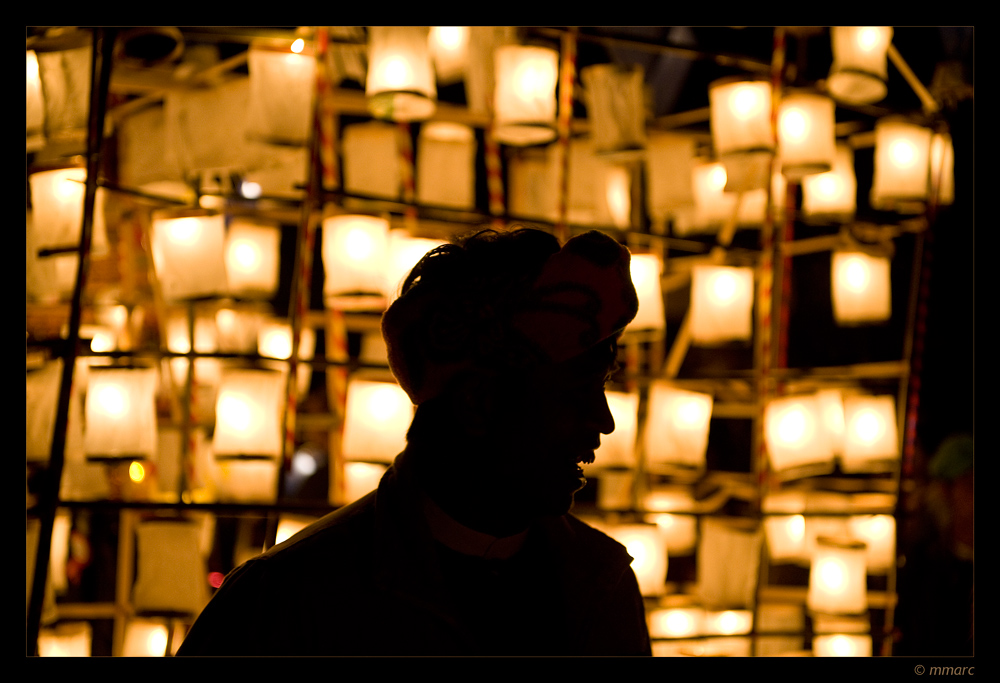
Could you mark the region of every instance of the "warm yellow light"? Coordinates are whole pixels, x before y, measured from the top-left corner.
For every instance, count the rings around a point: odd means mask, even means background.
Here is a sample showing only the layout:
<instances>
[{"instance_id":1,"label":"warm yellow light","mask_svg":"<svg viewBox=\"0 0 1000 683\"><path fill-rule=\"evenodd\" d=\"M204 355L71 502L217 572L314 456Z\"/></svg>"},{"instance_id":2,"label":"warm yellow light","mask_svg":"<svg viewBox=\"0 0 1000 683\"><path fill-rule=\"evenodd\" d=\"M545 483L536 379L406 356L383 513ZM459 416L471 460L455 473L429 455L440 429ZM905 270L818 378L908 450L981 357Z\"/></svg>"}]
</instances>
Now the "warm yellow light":
<instances>
[{"instance_id":1,"label":"warm yellow light","mask_svg":"<svg viewBox=\"0 0 1000 683\"><path fill-rule=\"evenodd\" d=\"M166 629L156 629L150 633L147 639L147 650L151 656L162 656L166 653L167 637Z\"/></svg>"},{"instance_id":2,"label":"warm yellow light","mask_svg":"<svg viewBox=\"0 0 1000 683\"><path fill-rule=\"evenodd\" d=\"M251 408L243 397L239 395L223 392L218 401L218 406L219 418L223 420L235 431L242 431L247 429L250 425L252 414Z\"/></svg>"},{"instance_id":3,"label":"warm yellow light","mask_svg":"<svg viewBox=\"0 0 1000 683\"><path fill-rule=\"evenodd\" d=\"M866 289L871 279L870 271L867 263L860 258L855 257L845 260L842 265L845 285L852 291L860 293Z\"/></svg>"},{"instance_id":4,"label":"warm yellow light","mask_svg":"<svg viewBox=\"0 0 1000 683\"><path fill-rule=\"evenodd\" d=\"M788 535L789 539L797 543L802 541L804 539L805 531L805 519L803 515L791 515L785 523L785 529Z\"/></svg>"},{"instance_id":5,"label":"warm yellow light","mask_svg":"<svg viewBox=\"0 0 1000 683\"><path fill-rule=\"evenodd\" d=\"M665 621L668 632L676 636L691 634L694 630L695 621L691 615L685 612L678 610L673 610L667 614Z\"/></svg>"},{"instance_id":6,"label":"warm yellow light","mask_svg":"<svg viewBox=\"0 0 1000 683\"><path fill-rule=\"evenodd\" d=\"M710 190L721 192L724 190L727 182L727 172L722 164L715 164L708 173L708 186Z\"/></svg>"},{"instance_id":7,"label":"warm yellow light","mask_svg":"<svg viewBox=\"0 0 1000 683\"><path fill-rule=\"evenodd\" d=\"M838 176L832 172L820 174L816 181L815 187L822 199L830 200L839 196L842 188L842 183Z\"/></svg>"},{"instance_id":8,"label":"warm yellow light","mask_svg":"<svg viewBox=\"0 0 1000 683\"><path fill-rule=\"evenodd\" d=\"M451 50L458 49L464 42L467 31L466 27L452 26L440 26L436 27L432 27L431 35L439 47Z\"/></svg>"},{"instance_id":9,"label":"warm yellow light","mask_svg":"<svg viewBox=\"0 0 1000 683\"><path fill-rule=\"evenodd\" d=\"M847 569L843 561L837 558L830 558L821 559L817 564L817 572L819 580L824 590L831 594L838 594L843 593L847 585Z\"/></svg>"},{"instance_id":10,"label":"warm yellow light","mask_svg":"<svg viewBox=\"0 0 1000 683\"><path fill-rule=\"evenodd\" d=\"M259 351L262 356L283 360L291 359L292 351L292 331L290 325L284 324L265 325L260 332Z\"/></svg>"},{"instance_id":11,"label":"warm yellow light","mask_svg":"<svg viewBox=\"0 0 1000 683\"><path fill-rule=\"evenodd\" d=\"M738 284L735 277L730 272L719 272L714 275L711 282L710 289L713 303L724 305L730 303L734 298L736 294Z\"/></svg>"},{"instance_id":12,"label":"warm yellow light","mask_svg":"<svg viewBox=\"0 0 1000 683\"><path fill-rule=\"evenodd\" d=\"M876 442L881 436L885 429L880 416L873 409L858 411L851 426L858 439L863 444L870 444Z\"/></svg>"},{"instance_id":13,"label":"warm yellow light","mask_svg":"<svg viewBox=\"0 0 1000 683\"><path fill-rule=\"evenodd\" d=\"M299 38L294 41L291 46L291 52L298 54L302 52L305 44L303 39Z\"/></svg>"},{"instance_id":14,"label":"warm yellow light","mask_svg":"<svg viewBox=\"0 0 1000 683\"><path fill-rule=\"evenodd\" d=\"M216 314L216 321L219 328L220 332L228 332L232 331L236 324L236 313L230 309L220 309Z\"/></svg>"},{"instance_id":15,"label":"warm yellow light","mask_svg":"<svg viewBox=\"0 0 1000 683\"><path fill-rule=\"evenodd\" d=\"M188 246L195 244L198 238L200 230L200 223L199 218L189 217L187 218L180 218L170 221L167 227L166 233L169 240L177 244Z\"/></svg>"},{"instance_id":16,"label":"warm yellow light","mask_svg":"<svg viewBox=\"0 0 1000 683\"><path fill-rule=\"evenodd\" d=\"M786 445L793 446L801 445L809 432L809 416L803 406L796 405L790 408L776 421L773 435L775 439Z\"/></svg>"},{"instance_id":17,"label":"warm yellow light","mask_svg":"<svg viewBox=\"0 0 1000 683\"><path fill-rule=\"evenodd\" d=\"M106 385L98 389L97 402L106 414L115 417L121 417L127 413L129 405L128 395L120 388L112 385Z\"/></svg>"},{"instance_id":18,"label":"warm yellow light","mask_svg":"<svg viewBox=\"0 0 1000 683\"><path fill-rule=\"evenodd\" d=\"M796 142L802 141L809 134L809 123L805 113L801 109L795 108L789 108L782 113L781 124L781 133L791 141Z\"/></svg>"},{"instance_id":19,"label":"warm yellow light","mask_svg":"<svg viewBox=\"0 0 1000 683\"><path fill-rule=\"evenodd\" d=\"M498 48L495 53L496 79L493 101L496 122L495 135L502 143L517 145L540 144L551 140L556 136L555 121L557 108L555 95L558 67L558 52L547 48L506 45Z\"/></svg>"},{"instance_id":20,"label":"warm yellow light","mask_svg":"<svg viewBox=\"0 0 1000 683\"><path fill-rule=\"evenodd\" d=\"M751 85L743 85L734 89L730 96L730 107L733 114L742 120L750 119L759 114L763 108L763 94L760 89Z\"/></svg>"},{"instance_id":21,"label":"warm yellow light","mask_svg":"<svg viewBox=\"0 0 1000 683\"><path fill-rule=\"evenodd\" d=\"M396 385L388 385L379 387L369 395L368 405L369 414L376 422L385 422L396 419L400 414L410 409L410 405L398 391Z\"/></svg>"},{"instance_id":22,"label":"warm yellow light","mask_svg":"<svg viewBox=\"0 0 1000 683\"><path fill-rule=\"evenodd\" d=\"M406 61L400 57L394 57L383 62L381 77L386 86L393 88L400 88L406 84L411 77L411 71Z\"/></svg>"},{"instance_id":23,"label":"warm yellow light","mask_svg":"<svg viewBox=\"0 0 1000 683\"><path fill-rule=\"evenodd\" d=\"M693 397L688 396L679 398L675 406L674 416L674 424L677 429L701 429L709 418L711 410L711 400L705 401L700 397Z\"/></svg>"},{"instance_id":24,"label":"warm yellow light","mask_svg":"<svg viewBox=\"0 0 1000 683\"><path fill-rule=\"evenodd\" d=\"M345 249L350 258L356 261L363 261L371 256L374 249L373 240L365 230L356 228L348 233L345 239Z\"/></svg>"},{"instance_id":25,"label":"warm yellow light","mask_svg":"<svg viewBox=\"0 0 1000 683\"><path fill-rule=\"evenodd\" d=\"M28 81L35 81L39 79L39 68L36 53L32 51L26 51L26 77Z\"/></svg>"},{"instance_id":26,"label":"warm yellow light","mask_svg":"<svg viewBox=\"0 0 1000 683\"><path fill-rule=\"evenodd\" d=\"M145 477L145 470L141 463L134 461L129 465L129 476L132 481L136 483L141 483Z\"/></svg>"},{"instance_id":27,"label":"warm yellow light","mask_svg":"<svg viewBox=\"0 0 1000 683\"><path fill-rule=\"evenodd\" d=\"M856 38L858 47L865 51L870 51L877 47L880 41L881 33L878 27L858 27Z\"/></svg>"},{"instance_id":28,"label":"warm yellow light","mask_svg":"<svg viewBox=\"0 0 1000 683\"><path fill-rule=\"evenodd\" d=\"M255 268L261 260L260 252L256 245L247 240L240 240L233 243L232 250L235 264L244 270L249 271Z\"/></svg>"},{"instance_id":29,"label":"warm yellow light","mask_svg":"<svg viewBox=\"0 0 1000 683\"><path fill-rule=\"evenodd\" d=\"M405 392L396 383L361 379L352 379L348 386L343 445L345 460L390 463L406 445L406 433L413 414L413 406Z\"/></svg>"},{"instance_id":30,"label":"warm yellow light","mask_svg":"<svg viewBox=\"0 0 1000 683\"><path fill-rule=\"evenodd\" d=\"M904 168L911 166L915 161L917 152L915 146L907 140L898 140L893 142L889 149L890 159L897 165Z\"/></svg>"},{"instance_id":31,"label":"warm yellow light","mask_svg":"<svg viewBox=\"0 0 1000 683\"><path fill-rule=\"evenodd\" d=\"M91 341L91 350L98 353L114 351L116 345L113 333L108 330L96 330Z\"/></svg>"}]
</instances>

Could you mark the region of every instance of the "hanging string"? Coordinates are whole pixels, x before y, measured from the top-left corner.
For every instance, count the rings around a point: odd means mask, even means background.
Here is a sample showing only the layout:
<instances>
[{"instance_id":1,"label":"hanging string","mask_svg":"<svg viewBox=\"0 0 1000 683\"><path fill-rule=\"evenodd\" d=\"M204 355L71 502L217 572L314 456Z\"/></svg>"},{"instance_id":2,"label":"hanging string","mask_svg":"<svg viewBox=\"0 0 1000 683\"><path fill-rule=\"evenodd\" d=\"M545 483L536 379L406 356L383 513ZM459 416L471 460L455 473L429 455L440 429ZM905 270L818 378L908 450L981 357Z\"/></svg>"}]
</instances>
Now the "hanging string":
<instances>
[{"instance_id":1,"label":"hanging string","mask_svg":"<svg viewBox=\"0 0 1000 683\"><path fill-rule=\"evenodd\" d=\"M576 36L574 29L562 35L562 63L559 83L560 97L558 123L559 147L561 159L558 218L554 234L561 243L565 243L569 238L567 221L569 184L568 180L573 94L573 83L576 59Z\"/></svg>"}]
</instances>

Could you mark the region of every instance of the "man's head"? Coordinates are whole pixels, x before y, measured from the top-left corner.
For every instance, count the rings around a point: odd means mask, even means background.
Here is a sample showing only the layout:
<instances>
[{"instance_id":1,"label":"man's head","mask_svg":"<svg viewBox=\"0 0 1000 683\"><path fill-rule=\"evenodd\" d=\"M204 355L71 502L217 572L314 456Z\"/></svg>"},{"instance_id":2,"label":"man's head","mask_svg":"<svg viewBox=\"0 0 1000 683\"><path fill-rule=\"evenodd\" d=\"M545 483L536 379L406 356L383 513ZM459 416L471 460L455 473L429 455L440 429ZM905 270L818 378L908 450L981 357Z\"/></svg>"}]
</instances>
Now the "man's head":
<instances>
[{"instance_id":1,"label":"man's head","mask_svg":"<svg viewBox=\"0 0 1000 683\"><path fill-rule=\"evenodd\" d=\"M610 237L594 231L574 238L561 248L555 237L535 229L502 233L487 230L457 244L436 248L420 261L404 283L402 293L385 314L382 325L392 371L418 409L408 436L411 446L440 450L463 479L482 491L502 487L509 503L537 514L562 514L571 506L573 493L582 487L580 462L591 462L601 436L615 428L603 391L616 357L615 340L637 311L637 298L629 275L629 252Z\"/></svg>"}]
</instances>

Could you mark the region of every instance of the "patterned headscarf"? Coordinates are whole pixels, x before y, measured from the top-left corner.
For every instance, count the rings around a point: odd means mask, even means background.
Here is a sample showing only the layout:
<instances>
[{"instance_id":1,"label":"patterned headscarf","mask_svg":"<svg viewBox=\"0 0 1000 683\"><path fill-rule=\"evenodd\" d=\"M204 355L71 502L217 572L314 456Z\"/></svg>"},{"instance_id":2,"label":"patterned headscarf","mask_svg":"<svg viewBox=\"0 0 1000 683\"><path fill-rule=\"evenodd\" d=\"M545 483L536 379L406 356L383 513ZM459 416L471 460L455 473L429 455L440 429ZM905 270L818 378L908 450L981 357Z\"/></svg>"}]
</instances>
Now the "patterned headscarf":
<instances>
[{"instance_id":1,"label":"patterned headscarf","mask_svg":"<svg viewBox=\"0 0 1000 683\"><path fill-rule=\"evenodd\" d=\"M387 345L390 370L416 406L442 393L455 378L473 369L502 373L524 369L543 363L560 363L585 352L598 343L618 336L638 312L638 300L630 275L630 255L627 249L605 234L594 230L570 239L561 249L553 237L540 231L523 230L513 234L535 252L524 262L496 265L471 258L455 269L443 267L450 275L437 280L433 273L434 259L462 258L453 244L437 248L424 257L413 273L424 270L383 315L382 332ZM516 240L505 246L512 261L520 257ZM530 266L531 259L537 259L537 266Z\"/></svg>"}]
</instances>

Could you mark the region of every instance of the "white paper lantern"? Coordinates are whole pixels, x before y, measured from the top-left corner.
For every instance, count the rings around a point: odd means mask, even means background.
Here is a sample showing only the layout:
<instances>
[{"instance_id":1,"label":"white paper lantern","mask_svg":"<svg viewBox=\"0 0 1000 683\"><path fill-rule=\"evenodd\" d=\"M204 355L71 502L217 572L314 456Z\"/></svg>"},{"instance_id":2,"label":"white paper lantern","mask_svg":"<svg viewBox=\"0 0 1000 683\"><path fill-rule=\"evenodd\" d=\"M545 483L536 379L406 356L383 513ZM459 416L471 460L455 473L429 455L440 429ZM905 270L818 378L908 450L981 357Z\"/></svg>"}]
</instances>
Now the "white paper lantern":
<instances>
[{"instance_id":1,"label":"white paper lantern","mask_svg":"<svg viewBox=\"0 0 1000 683\"><path fill-rule=\"evenodd\" d=\"M344 466L345 490L345 505L361 498L377 488L379 483L387 468L386 466L373 463L355 462L345 462Z\"/></svg>"},{"instance_id":2,"label":"white paper lantern","mask_svg":"<svg viewBox=\"0 0 1000 683\"><path fill-rule=\"evenodd\" d=\"M80 47L50 52L38 52L38 56L45 107L45 125L46 137L58 137L62 134L82 131L87 128L90 106L92 55L92 46L87 39L87 44Z\"/></svg>"},{"instance_id":3,"label":"white paper lantern","mask_svg":"<svg viewBox=\"0 0 1000 683\"><path fill-rule=\"evenodd\" d=\"M683 215L676 216L675 229L678 235L683 236L689 233L712 231L730 220L737 209L737 197L735 193L725 191L728 175L726 168L722 163L716 162L710 163L696 162L691 171L691 182L694 199L693 214L689 217Z\"/></svg>"},{"instance_id":4,"label":"white paper lantern","mask_svg":"<svg viewBox=\"0 0 1000 683\"><path fill-rule=\"evenodd\" d=\"M267 370L232 370L224 371L216 403L216 422L213 440L213 448L216 458L276 458L281 455L283 434L282 416L285 402L285 384L281 373Z\"/></svg>"},{"instance_id":5,"label":"white paper lantern","mask_svg":"<svg viewBox=\"0 0 1000 683\"><path fill-rule=\"evenodd\" d=\"M623 545L628 553L633 559L631 565L638 581L641 593L645 596L656 596L663 595L666 589L665 585L668 562L667 551L661 532L655 525L635 524L624 524L607 527L609 535Z\"/></svg>"},{"instance_id":6,"label":"white paper lantern","mask_svg":"<svg viewBox=\"0 0 1000 683\"><path fill-rule=\"evenodd\" d=\"M129 657L165 657L168 640L168 628L165 620L155 619L130 619L125 629L125 635L122 656Z\"/></svg>"},{"instance_id":7,"label":"white paper lantern","mask_svg":"<svg viewBox=\"0 0 1000 683\"><path fill-rule=\"evenodd\" d=\"M227 277L230 293L240 296L271 298L278 286L280 233L276 226L259 225L237 218L232 221L226 235L225 258Z\"/></svg>"},{"instance_id":8,"label":"white paper lantern","mask_svg":"<svg viewBox=\"0 0 1000 683\"><path fill-rule=\"evenodd\" d=\"M701 523L701 536L697 554L698 594L704 607L722 609L735 608L742 609L754 604L758 577L760 551L763 535L760 529L749 527L741 521L710 518L702 518Z\"/></svg>"},{"instance_id":9,"label":"white paper lantern","mask_svg":"<svg viewBox=\"0 0 1000 683\"><path fill-rule=\"evenodd\" d=\"M348 384L346 416L343 444L344 458L349 461L363 461L391 463L406 446L406 434L413 416L413 405L404 391L395 383L354 379Z\"/></svg>"},{"instance_id":10,"label":"white paper lantern","mask_svg":"<svg viewBox=\"0 0 1000 683\"><path fill-rule=\"evenodd\" d=\"M695 161L696 142L693 137L669 133L651 132L648 141L646 156L646 168L648 176L647 208L654 221L664 222L680 207L693 205L695 201L691 171Z\"/></svg>"},{"instance_id":11,"label":"white paper lantern","mask_svg":"<svg viewBox=\"0 0 1000 683\"><path fill-rule=\"evenodd\" d=\"M771 126L772 94L771 84L767 81L741 80L726 78L709 84L710 122L714 150L718 159L725 167L728 175L726 189L730 191L743 191L765 187L770 174L770 158L775 146L774 134Z\"/></svg>"},{"instance_id":12,"label":"white paper lantern","mask_svg":"<svg viewBox=\"0 0 1000 683\"><path fill-rule=\"evenodd\" d=\"M644 149L646 144L643 84L643 73L641 67L609 64L598 64L581 69L581 79L587 90L588 98L588 117L591 123L591 133L596 153L631 158Z\"/></svg>"},{"instance_id":13,"label":"white paper lantern","mask_svg":"<svg viewBox=\"0 0 1000 683\"><path fill-rule=\"evenodd\" d=\"M375 121L345 126L343 144L344 170L344 180L345 188L348 193L391 199L399 199L402 183L400 168L400 159L397 135L399 134L396 126L384 122Z\"/></svg>"},{"instance_id":14,"label":"white paper lantern","mask_svg":"<svg viewBox=\"0 0 1000 683\"><path fill-rule=\"evenodd\" d=\"M26 53L26 151L35 151L44 146L44 125L45 107L39 69L39 64L37 54L29 49Z\"/></svg>"},{"instance_id":15,"label":"white paper lantern","mask_svg":"<svg viewBox=\"0 0 1000 683\"><path fill-rule=\"evenodd\" d=\"M302 145L307 142L312 129L314 101L316 85L316 60L311 46L300 39L295 41L254 41L248 52L248 66L250 82L250 98L248 108L248 136L269 142Z\"/></svg>"},{"instance_id":16,"label":"white paper lantern","mask_svg":"<svg viewBox=\"0 0 1000 683\"><path fill-rule=\"evenodd\" d=\"M882 514L878 515L861 515L849 517L848 526L852 537L866 543L866 565L868 573L882 573L887 572L896 565L896 521L892 515Z\"/></svg>"},{"instance_id":17,"label":"white paper lantern","mask_svg":"<svg viewBox=\"0 0 1000 683\"><path fill-rule=\"evenodd\" d=\"M57 407L61 385L63 362L60 358L44 364L40 369L28 372L26 376L26 458L28 462L45 462L49 459L54 431ZM68 418L66 447L68 451L80 451L83 439L83 426L79 398L75 388L71 391L70 410Z\"/></svg>"},{"instance_id":18,"label":"white paper lantern","mask_svg":"<svg viewBox=\"0 0 1000 683\"><path fill-rule=\"evenodd\" d=\"M644 445L648 465L652 469L664 466L677 465L699 469L704 469L713 400L710 394L683 390L671 386L666 382L657 381L651 386L644 438Z\"/></svg>"},{"instance_id":19,"label":"white paper lantern","mask_svg":"<svg viewBox=\"0 0 1000 683\"><path fill-rule=\"evenodd\" d=\"M873 256L859 251L837 251L832 254L832 300L835 319L839 325L851 325L882 322L891 318L892 306L890 270L890 258Z\"/></svg>"},{"instance_id":20,"label":"white paper lantern","mask_svg":"<svg viewBox=\"0 0 1000 683\"><path fill-rule=\"evenodd\" d=\"M693 554L697 540L697 517L693 514L696 506L692 492L687 489L676 489L666 488L647 492L643 499L643 507L651 512L644 516L645 522L657 525L665 541L669 553L676 556Z\"/></svg>"},{"instance_id":21,"label":"white paper lantern","mask_svg":"<svg viewBox=\"0 0 1000 683\"><path fill-rule=\"evenodd\" d=\"M64 247L75 247L81 240L86 184L86 168L69 167L34 172L29 177L32 206L32 228L34 232L34 243L37 249ZM107 195L103 188L96 188L92 228L91 253L97 255L105 254L108 249L104 208Z\"/></svg>"},{"instance_id":22,"label":"white paper lantern","mask_svg":"<svg viewBox=\"0 0 1000 683\"><path fill-rule=\"evenodd\" d=\"M40 657L91 657L92 637L92 628L88 622L65 622L56 624L53 628L44 628L40 630L38 641L38 653Z\"/></svg>"},{"instance_id":23,"label":"white paper lantern","mask_svg":"<svg viewBox=\"0 0 1000 683\"><path fill-rule=\"evenodd\" d=\"M476 140L472 129L468 126L447 122L432 122L421 126L417 151L416 187L418 203L438 205L461 209L473 209L475 205L475 172Z\"/></svg>"},{"instance_id":24,"label":"white paper lantern","mask_svg":"<svg viewBox=\"0 0 1000 683\"><path fill-rule=\"evenodd\" d=\"M637 316L628 324L628 329L642 329L661 330L665 329L665 321L661 280L662 263L660 258L654 254L632 254L630 262L630 272L632 281L637 293L639 306Z\"/></svg>"},{"instance_id":25,"label":"white paper lantern","mask_svg":"<svg viewBox=\"0 0 1000 683\"><path fill-rule=\"evenodd\" d=\"M494 135L498 141L510 145L525 145L542 144L552 141L556 136L556 87L558 79L558 52L549 48L510 45L498 47L495 53L496 65L496 87L493 102L495 113Z\"/></svg>"},{"instance_id":26,"label":"white paper lantern","mask_svg":"<svg viewBox=\"0 0 1000 683\"><path fill-rule=\"evenodd\" d=\"M899 447L897 421L894 397L887 395L882 396L855 396L844 398L845 422L845 440L841 463L843 469L848 472L881 471L895 467L899 458Z\"/></svg>"},{"instance_id":27,"label":"white paper lantern","mask_svg":"<svg viewBox=\"0 0 1000 683\"><path fill-rule=\"evenodd\" d=\"M276 460L224 460L210 464L209 468L212 472L218 501L226 503L253 504L273 504L277 498L278 469L281 464Z\"/></svg>"},{"instance_id":28,"label":"white paper lantern","mask_svg":"<svg viewBox=\"0 0 1000 683\"><path fill-rule=\"evenodd\" d=\"M136 529L137 557L136 581L133 596L133 605L137 613L160 613L198 615L207 601L207 569L199 546L200 524L183 520L157 520L141 522Z\"/></svg>"},{"instance_id":29,"label":"white paper lantern","mask_svg":"<svg viewBox=\"0 0 1000 683\"><path fill-rule=\"evenodd\" d=\"M401 121L425 120L432 116L436 108L436 89L434 72L428 38L430 27L408 26L370 26L369 30L369 45L366 90L369 111L377 118Z\"/></svg>"},{"instance_id":30,"label":"white paper lantern","mask_svg":"<svg viewBox=\"0 0 1000 683\"><path fill-rule=\"evenodd\" d=\"M293 333L291 324L286 321L262 322L258 335L258 352L262 357L283 360L291 359L292 339ZM298 359L303 362L297 365L296 377L298 397L303 398L308 395L313 369L310 363L314 356L316 334L311 327L302 327L300 333ZM272 367L282 373L282 377L287 377L288 366L284 363L275 363L265 362L266 367Z\"/></svg>"},{"instance_id":31,"label":"white paper lantern","mask_svg":"<svg viewBox=\"0 0 1000 683\"><path fill-rule=\"evenodd\" d=\"M154 216L152 228L152 253L156 271L165 299L174 300L197 298L225 293L227 289L224 248L225 234L225 224L223 215L189 212L185 214L161 213Z\"/></svg>"},{"instance_id":32,"label":"white paper lantern","mask_svg":"<svg viewBox=\"0 0 1000 683\"><path fill-rule=\"evenodd\" d=\"M825 437L830 443L832 452L836 454L842 453L843 449L845 424L842 392L837 389L829 389L816 392L816 399L820 416L821 429L825 432Z\"/></svg>"},{"instance_id":33,"label":"white paper lantern","mask_svg":"<svg viewBox=\"0 0 1000 683\"><path fill-rule=\"evenodd\" d=\"M788 178L798 180L806 176L831 171L835 155L834 113L835 107L833 100L823 95L806 92L791 92L783 96L778 111L778 147L782 173Z\"/></svg>"},{"instance_id":34,"label":"white paper lantern","mask_svg":"<svg viewBox=\"0 0 1000 683\"><path fill-rule=\"evenodd\" d=\"M387 220L371 216L351 215L340 215L324 219L322 225L322 254L325 273L324 293L327 298L350 294L384 294L389 225Z\"/></svg>"},{"instance_id":35,"label":"white paper lantern","mask_svg":"<svg viewBox=\"0 0 1000 683\"><path fill-rule=\"evenodd\" d=\"M753 612L749 610L726 610L722 611L705 612L703 623L703 634L713 636L725 636L742 635L750 633L752 629Z\"/></svg>"},{"instance_id":36,"label":"white paper lantern","mask_svg":"<svg viewBox=\"0 0 1000 683\"><path fill-rule=\"evenodd\" d=\"M558 169L550 148L530 148L521 150L509 159L507 184L508 210L511 215L527 219L542 220L554 222L558 219ZM570 152L570 165L574 158L573 145L571 141ZM572 186L573 175L571 171L570 180Z\"/></svg>"},{"instance_id":37,"label":"white paper lantern","mask_svg":"<svg viewBox=\"0 0 1000 683\"><path fill-rule=\"evenodd\" d=\"M884 98L887 91L887 52L892 36L892 27L854 26L833 26L831 30L831 40L834 60L826 82L827 88L836 99L853 104L872 104Z\"/></svg>"},{"instance_id":38,"label":"white paper lantern","mask_svg":"<svg viewBox=\"0 0 1000 683\"><path fill-rule=\"evenodd\" d=\"M650 638L693 638L702 634L702 623L704 619L704 610L699 607L669 607L650 610L648 618L648 626Z\"/></svg>"},{"instance_id":39,"label":"white paper lantern","mask_svg":"<svg viewBox=\"0 0 1000 683\"><path fill-rule=\"evenodd\" d=\"M752 317L754 286L753 268L717 266L695 266L692 270L691 304L689 312L689 319L693 343L707 345L731 341L744 341L751 338L753 323Z\"/></svg>"},{"instance_id":40,"label":"white paper lantern","mask_svg":"<svg viewBox=\"0 0 1000 683\"><path fill-rule=\"evenodd\" d=\"M932 133L930 129L891 117L878 120L875 127L875 147L874 174L870 196L872 207L879 209L891 209L908 213L920 211L929 196L930 176L930 160Z\"/></svg>"},{"instance_id":41,"label":"white paper lantern","mask_svg":"<svg viewBox=\"0 0 1000 683\"><path fill-rule=\"evenodd\" d=\"M597 467L622 467L633 468L638 464L635 449L639 394L607 391L606 396L609 408L615 422L615 431L608 435L602 435L601 444L595 453Z\"/></svg>"},{"instance_id":42,"label":"white paper lantern","mask_svg":"<svg viewBox=\"0 0 1000 683\"><path fill-rule=\"evenodd\" d=\"M819 405L814 394L781 398L770 401L765 409L765 440L772 469L777 472L796 474L830 471L833 467L833 454L831 445L823 429Z\"/></svg>"},{"instance_id":43,"label":"white paper lantern","mask_svg":"<svg viewBox=\"0 0 1000 683\"><path fill-rule=\"evenodd\" d=\"M442 83L451 83L460 81L466 74L469 55L470 33L470 26L431 26L429 36L429 46L433 61L436 80Z\"/></svg>"},{"instance_id":44,"label":"white paper lantern","mask_svg":"<svg viewBox=\"0 0 1000 683\"><path fill-rule=\"evenodd\" d=\"M830 614L860 614L868 609L866 585L865 544L842 538L820 537L817 541L817 547L812 557L807 598L807 604L810 610Z\"/></svg>"},{"instance_id":45,"label":"white paper lantern","mask_svg":"<svg viewBox=\"0 0 1000 683\"><path fill-rule=\"evenodd\" d=\"M817 657L872 657L872 639L870 635L845 634L828 634L826 635L818 635L813 638L813 655Z\"/></svg>"},{"instance_id":46,"label":"white paper lantern","mask_svg":"<svg viewBox=\"0 0 1000 683\"><path fill-rule=\"evenodd\" d=\"M385 294L389 303L396 299L403 283L410 272L423 256L433 249L446 243L441 240L410 237L406 230L393 230L389 232L388 251L388 266L386 271Z\"/></svg>"},{"instance_id":47,"label":"white paper lantern","mask_svg":"<svg viewBox=\"0 0 1000 683\"><path fill-rule=\"evenodd\" d=\"M132 369L117 368L111 369L92 368L89 377L85 408L84 448L88 458L109 458L142 459L155 457L156 441L156 425L155 394L157 375L155 370L142 368Z\"/></svg>"},{"instance_id":48,"label":"white paper lantern","mask_svg":"<svg viewBox=\"0 0 1000 683\"><path fill-rule=\"evenodd\" d=\"M215 321L218 338L218 346L220 351L226 353L252 353L257 350L259 328L263 321L264 316L262 311L250 308L225 306L217 310L215 314Z\"/></svg>"},{"instance_id":49,"label":"white paper lantern","mask_svg":"<svg viewBox=\"0 0 1000 683\"><path fill-rule=\"evenodd\" d=\"M845 221L849 220L854 216L856 209L857 183L854 167L854 156L852 148L845 144L837 144L833 167L830 171L808 176L802 179L802 207L804 215L810 217L825 217Z\"/></svg>"},{"instance_id":50,"label":"white paper lantern","mask_svg":"<svg viewBox=\"0 0 1000 683\"><path fill-rule=\"evenodd\" d=\"M501 46L517 43L517 27L509 26L469 26L469 47L465 81L466 98L470 112L484 116L492 115L492 102L495 94L497 75L495 52Z\"/></svg>"},{"instance_id":51,"label":"white paper lantern","mask_svg":"<svg viewBox=\"0 0 1000 683\"><path fill-rule=\"evenodd\" d=\"M769 516L764 520L766 540L770 558L773 562L780 563L786 562L799 563L807 560L807 556L805 539L806 523L804 516L799 515L777 515Z\"/></svg>"}]
</instances>

